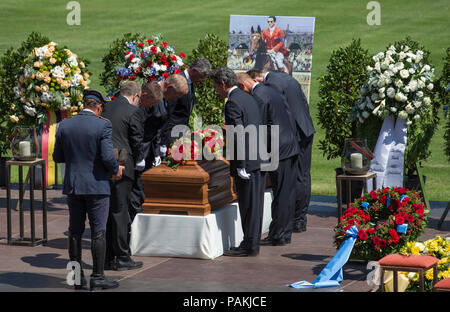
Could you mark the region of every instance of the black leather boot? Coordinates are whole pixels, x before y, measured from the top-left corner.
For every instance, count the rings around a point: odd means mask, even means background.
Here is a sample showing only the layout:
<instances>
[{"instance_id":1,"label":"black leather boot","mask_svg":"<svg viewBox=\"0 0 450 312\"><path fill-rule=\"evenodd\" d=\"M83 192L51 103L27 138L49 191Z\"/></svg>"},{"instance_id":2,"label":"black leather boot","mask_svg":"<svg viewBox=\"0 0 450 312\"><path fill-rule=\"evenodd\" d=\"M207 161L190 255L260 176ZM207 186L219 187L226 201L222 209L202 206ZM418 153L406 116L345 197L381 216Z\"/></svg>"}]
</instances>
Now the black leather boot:
<instances>
[{"instance_id":1,"label":"black leather boot","mask_svg":"<svg viewBox=\"0 0 450 312\"><path fill-rule=\"evenodd\" d=\"M80 274L81 274L80 279L80 283L81 284L77 285L76 280L74 286L76 290L82 289L87 286L87 282L82 267L82 252L81 239L81 235L71 235L71 233L68 237L68 245L69 255L70 261L75 261L79 263L81 271Z\"/></svg>"},{"instance_id":2,"label":"black leather boot","mask_svg":"<svg viewBox=\"0 0 450 312\"><path fill-rule=\"evenodd\" d=\"M97 290L115 288L119 286L119 283L115 281L110 281L105 277L104 273L105 255L106 248L105 231L98 232L100 233L93 234L91 244L91 249L93 261L93 271L91 275L90 282L90 290Z\"/></svg>"}]
</instances>

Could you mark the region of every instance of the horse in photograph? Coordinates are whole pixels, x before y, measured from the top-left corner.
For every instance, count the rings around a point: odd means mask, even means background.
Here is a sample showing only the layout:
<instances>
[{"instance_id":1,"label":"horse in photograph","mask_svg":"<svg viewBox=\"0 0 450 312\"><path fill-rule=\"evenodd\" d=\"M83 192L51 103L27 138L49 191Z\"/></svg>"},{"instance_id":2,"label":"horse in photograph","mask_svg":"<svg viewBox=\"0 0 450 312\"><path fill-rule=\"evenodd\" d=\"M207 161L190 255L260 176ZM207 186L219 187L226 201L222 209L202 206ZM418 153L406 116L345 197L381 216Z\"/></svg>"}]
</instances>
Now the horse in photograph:
<instances>
[{"instance_id":1,"label":"horse in photograph","mask_svg":"<svg viewBox=\"0 0 450 312\"><path fill-rule=\"evenodd\" d=\"M262 32L259 24L256 31L255 31L252 25L251 29L249 55L244 61L245 62L254 61L254 68L262 71L281 70L278 67L273 54L268 53L266 47L266 43L262 37ZM289 52L284 57L283 62L285 66L285 72L292 76L292 70L293 66L289 59Z\"/></svg>"}]
</instances>

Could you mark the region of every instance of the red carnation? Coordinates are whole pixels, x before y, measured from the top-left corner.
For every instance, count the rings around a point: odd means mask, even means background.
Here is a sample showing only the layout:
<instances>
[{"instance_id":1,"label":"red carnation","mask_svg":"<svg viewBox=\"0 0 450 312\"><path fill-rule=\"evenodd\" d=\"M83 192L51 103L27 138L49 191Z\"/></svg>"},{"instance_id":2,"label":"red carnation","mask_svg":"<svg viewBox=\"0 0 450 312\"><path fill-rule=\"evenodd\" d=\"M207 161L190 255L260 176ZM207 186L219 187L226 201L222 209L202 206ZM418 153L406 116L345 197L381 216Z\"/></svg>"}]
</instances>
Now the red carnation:
<instances>
[{"instance_id":1,"label":"red carnation","mask_svg":"<svg viewBox=\"0 0 450 312\"><path fill-rule=\"evenodd\" d=\"M358 238L362 240L362 241L366 241L368 238L368 234L365 232L367 231L361 230L359 231L358 232Z\"/></svg>"},{"instance_id":2,"label":"red carnation","mask_svg":"<svg viewBox=\"0 0 450 312\"><path fill-rule=\"evenodd\" d=\"M131 62L134 57L134 54L131 54L129 57L129 61Z\"/></svg>"},{"instance_id":3,"label":"red carnation","mask_svg":"<svg viewBox=\"0 0 450 312\"><path fill-rule=\"evenodd\" d=\"M366 231L371 235L376 233L376 230L373 228L370 228Z\"/></svg>"},{"instance_id":4,"label":"red carnation","mask_svg":"<svg viewBox=\"0 0 450 312\"><path fill-rule=\"evenodd\" d=\"M176 70L175 68L174 74L178 74L182 71L178 68Z\"/></svg>"},{"instance_id":5,"label":"red carnation","mask_svg":"<svg viewBox=\"0 0 450 312\"><path fill-rule=\"evenodd\" d=\"M363 216L364 222L366 222L366 223L370 221L370 215L366 214Z\"/></svg>"},{"instance_id":6,"label":"red carnation","mask_svg":"<svg viewBox=\"0 0 450 312\"><path fill-rule=\"evenodd\" d=\"M413 224L414 218L412 215L408 214L406 214L405 218L407 222L411 224L412 222Z\"/></svg>"},{"instance_id":7,"label":"red carnation","mask_svg":"<svg viewBox=\"0 0 450 312\"><path fill-rule=\"evenodd\" d=\"M126 56L132 52L129 51L127 52L126 52L125 56L126 54Z\"/></svg>"},{"instance_id":8,"label":"red carnation","mask_svg":"<svg viewBox=\"0 0 450 312\"><path fill-rule=\"evenodd\" d=\"M150 79L150 81L154 81L157 79L153 76L151 76Z\"/></svg>"},{"instance_id":9,"label":"red carnation","mask_svg":"<svg viewBox=\"0 0 450 312\"><path fill-rule=\"evenodd\" d=\"M151 52L154 53L158 52L157 51L157 47L156 46L152 46L151 48Z\"/></svg>"},{"instance_id":10,"label":"red carnation","mask_svg":"<svg viewBox=\"0 0 450 312\"><path fill-rule=\"evenodd\" d=\"M389 234L392 238L392 240L394 243L398 243L399 241L399 237L396 230L395 229L391 229L389 230Z\"/></svg>"},{"instance_id":11,"label":"red carnation","mask_svg":"<svg viewBox=\"0 0 450 312\"><path fill-rule=\"evenodd\" d=\"M110 99L112 100L116 100L117 98L118 97L114 96Z\"/></svg>"},{"instance_id":12,"label":"red carnation","mask_svg":"<svg viewBox=\"0 0 450 312\"><path fill-rule=\"evenodd\" d=\"M165 48L169 45L165 42L162 42L161 46Z\"/></svg>"},{"instance_id":13,"label":"red carnation","mask_svg":"<svg viewBox=\"0 0 450 312\"><path fill-rule=\"evenodd\" d=\"M175 62L177 61L177 59L175 55L170 55L170 59Z\"/></svg>"},{"instance_id":14,"label":"red carnation","mask_svg":"<svg viewBox=\"0 0 450 312\"><path fill-rule=\"evenodd\" d=\"M374 199L374 200L378 198L378 193L375 191L371 191L370 194L372 199Z\"/></svg>"},{"instance_id":15,"label":"red carnation","mask_svg":"<svg viewBox=\"0 0 450 312\"><path fill-rule=\"evenodd\" d=\"M167 58L164 54L161 58L162 63L163 62L166 62L167 60Z\"/></svg>"},{"instance_id":16,"label":"red carnation","mask_svg":"<svg viewBox=\"0 0 450 312\"><path fill-rule=\"evenodd\" d=\"M396 216L395 218L395 222L397 225L401 225L405 223L405 219L404 218L400 216Z\"/></svg>"},{"instance_id":17,"label":"red carnation","mask_svg":"<svg viewBox=\"0 0 450 312\"><path fill-rule=\"evenodd\" d=\"M374 245L379 245L380 243L380 238L378 236L374 236L372 240Z\"/></svg>"},{"instance_id":18,"label":"red carnation","mask_svg":"<svg viewBox=\"0 0 450 312\"><path fill-rule=\"evenodd\" d=\"M166 80L169 76L169 74L165 72L165 73L162 74L162 75Z\"/></svg>"},{"instance_id":19,"label":"red carnation","mask_svg":"<svg viewBox=\"0 0 450 312\"><path fill-rule=\"evenodd\" d=\"M388 193L389 192L389 188L387 187L383 189L382 192L384 194Z\"/></svg>"},{"instance_id":20,"label":"red carnation","mask_svg":"<svg viewBox=\"0 0 450 312\"><path fill-rule=\"evenodd\" d=\"M150 46L154 41L152 39L148 39L147 41Z\"/></svg>"},{"instance_id":21,"label":"red carnation","mask_svg":"<svg viewBox=\"0 0 450 312\"><path fill-rule=\"evenodd\" d=\"M183 52L181 52L179 53L180 57L184 59L186 56Z\"/></svg>"},{"instance_id":22,"label":"red carnation","mask_svg":"<svg viewBox=\"0 0 450 312\"><path fill-rule=\"evenodd\" d=\"M144 47L144 43L139 43L138 46L142 47L143 49Z\"/></svg>"},{"instance_id":23,"label":"red carnation","mask_svg":"<svg viewBox=\"0 0 450 312\"><path fill-rule=\"evenodd\" d=\"M382 248L382 249L386 247L387 245L387 244L386 240L382 239L381 238L379 245L380 243L380 248Z\"/></svg>"},{"instance_id":24,"label":"red carnation","mask_svg":"<svg viewBox=\"0 0 450 312\"><path fill-rule=\"evenodd\" d=\"M135 80L135 76L134 75L130 75L129 79L130 77L130 80Z\"/></svg>"},{"instance_id":25,"label":"red carnation","mask_svg":"<svg viewBox=\"0 0 450 312\"><path fill-rule=\"evenodd\" d=\"M345 212L346 213L353 214L357 212L357 208L352 206L348 208Z\"/></svg>"},{"instance_id":26,"label":"red carnation","mask_svg":"<svg viewBox=\"0 0 450 312\"><path fill-rule=\"evenodd\" d=\"M386 195L381 195L383 196L380 196L379 200L384 206L386 203Z\"/></svg>"},{"instance_id":27,"label":"red carnation","mask_svg":"<svg viewBox=\"0 0 450 312\"><path fill-rule=\"evenodd\" d=\"M140 54L141 58L144 58L145 56L144 52L141 52Z\"/></svg>"}]
</instances>

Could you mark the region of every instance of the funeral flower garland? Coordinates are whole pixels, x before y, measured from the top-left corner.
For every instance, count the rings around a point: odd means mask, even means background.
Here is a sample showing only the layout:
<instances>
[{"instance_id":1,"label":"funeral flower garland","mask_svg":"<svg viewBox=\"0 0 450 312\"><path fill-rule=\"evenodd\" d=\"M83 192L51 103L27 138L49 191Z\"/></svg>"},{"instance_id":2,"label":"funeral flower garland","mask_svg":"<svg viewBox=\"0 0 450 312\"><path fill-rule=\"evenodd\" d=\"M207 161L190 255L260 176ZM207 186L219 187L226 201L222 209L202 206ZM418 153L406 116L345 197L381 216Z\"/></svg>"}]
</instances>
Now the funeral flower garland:
<instances>
[{"instance_id":1,"label":"funeral flower garland","mask_svg":"<svg viewBox=\"0 0 450 312\"><path fill-rule=\"evenodd\" d=\"M367 66L367 70L369 75L369 81L360 89L360 100L353 108L352 120L357 120L362 124L372 114L383 119L391 114L402 119L407 119L407 125L419 120L426 114L431 115L433 112L431 101L432 97L434 70L431 66L423 63L424 53L422 50L413 51L408 45L402 45L399 49L392 45L384 52L380 52L372 58L373 62L373 66Z\"/></svg>"},{"instance_id":2,"label":"funeral flower garland","mask_svg":"<svg viewBox=\"0 0 450 312\"><path fill-rule=\"evenodd\" d=\"M344 213L335 229L335 243L338 247L346 238L346 231L354 225L358 227L358 236L352 254L356 258L369 260L377 260L388 254L397 252L409 241L417 239L426 227L428 211L424 209L424 204L419 193L400 187L392 187L371 191L355 201Z\"/></svg>"},{"instance_id":3,"label":"funeral flower garland","mask_svg":"<svg viewBox=\"0 0 450 312\"><path fill-rule=\"evenodd\" d=\"M223 150L225 143L222 127L213 125L214 126L209 126L203 129L192 132L182 137L174 142L167 152L167 166L171 167L174 169L181 165L185 165L188 160L198 160L202 159L211 160L223 154Z\"/></svg>"},{"instance_id":4,"label":"funeral flower garland","mask_svg":"<svg viewBox=\"0 0 450 312\"><path fill-rule=\"evenodd\" d=\"M87 70L85 62L67 48L59 48L56 43L51 42L41 47L37 47L32 50L27 59L25 59L21 74L18 78L17 86L14 89L16 99L20 101L20 105L14 107L15 114L11 115L10 120L16 123L27 116L36 119L41 122L46 118L48 110L78 110L82 105L82 92L88 86L90 74Z\"/></svg>"}]
</instances>

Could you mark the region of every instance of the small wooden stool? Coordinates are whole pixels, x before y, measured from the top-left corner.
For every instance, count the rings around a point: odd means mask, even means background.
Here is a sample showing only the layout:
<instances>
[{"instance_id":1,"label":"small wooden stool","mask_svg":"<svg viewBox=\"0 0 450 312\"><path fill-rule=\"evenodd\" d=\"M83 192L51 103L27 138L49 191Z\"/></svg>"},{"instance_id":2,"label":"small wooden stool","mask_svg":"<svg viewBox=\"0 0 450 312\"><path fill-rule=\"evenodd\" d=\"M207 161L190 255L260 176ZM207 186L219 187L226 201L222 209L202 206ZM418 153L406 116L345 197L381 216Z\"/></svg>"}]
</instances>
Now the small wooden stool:
<instances>
[{"instance_id":1,"label":"small wooden stool","mask_svg":"<svg viewBox=\"0 0 450 312\"><path fill-rule=\"evenodd\" d=\"M384 274L385 270L389 270L393 271L394 292L398 292L398 282L397 275L398 271L415 272L419 273L420 286L419 291L424 293L424 277L425 271L428 271L429 269L433 269L433 286L437 281L437 272L438 274L437 265L440 260L432 256L422 255L410 255L392 254L382 258L377 262L380 264L381 272L381 282L379 291L384 292Z\"/></svg>"},{"instance_id":2,"label":"small wooden stool","mask_svg":"<svg viewBox=\"0 0 450 312\"><path fill-rule=\"evenodd\" d=\"M338 221L342 215L342 183L344 180L347 184L347 193L348 191L347 200L347 209L352 202L351 181L363 181L364 191L366 194L368 191L367 181L372 179L373 183L373 189L375 190L377 189L376 176L376 172L367 172L366 174L360 175L341 174L336 176L337 201L338 215Z\"/></svg>"},{"instance_id":3,"label":"small wooden stool","mask_svg":"<svg viewBox=\"0 0 450 312\"><path fill-rule=\"evenodd\" d=\"M438 292L450 292L450 278L445 278L434 285L433 290L433 291Z\"/></svg>"}]
</instances>

